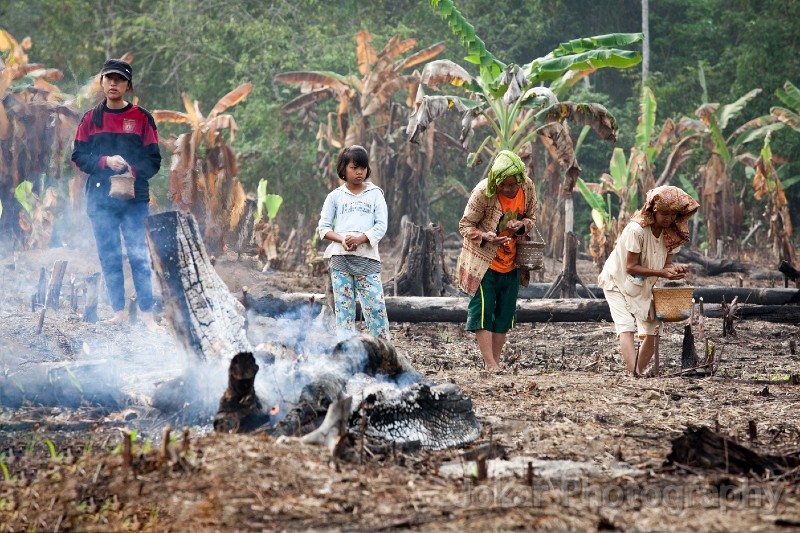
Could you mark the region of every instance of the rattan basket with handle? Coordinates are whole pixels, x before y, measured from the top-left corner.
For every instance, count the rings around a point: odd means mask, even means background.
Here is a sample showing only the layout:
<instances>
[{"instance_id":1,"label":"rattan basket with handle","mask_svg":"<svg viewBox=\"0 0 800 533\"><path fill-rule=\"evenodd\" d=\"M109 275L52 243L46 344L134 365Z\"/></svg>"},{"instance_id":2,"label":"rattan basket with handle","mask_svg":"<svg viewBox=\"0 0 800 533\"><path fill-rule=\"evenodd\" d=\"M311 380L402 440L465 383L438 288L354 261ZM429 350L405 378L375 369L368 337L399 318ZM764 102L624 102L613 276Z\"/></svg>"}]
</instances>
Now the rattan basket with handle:
<instances>
[{"instance_id":1,"label":"rattan basket with handle","mask_svg":"<svg viewBox=\"0 0 800 533\"><path fill-rule=\"evenodd\" d=\"M543 259L545 243L535 224L534 227L538 236L539 240L523 241L521 240L516 242L516 266L521 269L528 270L540 270L543 266Z\"/></svg>"},{"instance_id":2,"label":"rattan basket with handle","mask_svg":"<svg viewBox=\"0 0 800 533\"><path fill-rule=\"evenodd\" d=\"M667 322L677 322L689 318L692 307L692 299L694 291L694 287L690 286L680 286L678 287L653 287L653 294L656 313L656 317Z\"/></svg>"},{"instance_id":3,"label":"rattan basket with handle","mask_svg":"<svg viewBox=\"0 0 800 533\"><path fill-rule=\"evenodd\" d=\"M134 186L135 178L128 169L122 174L114 175L109 178L111 187L110 186L109 196L119 200L129 200L135 197Z\"/></svg>"}]
</instances>

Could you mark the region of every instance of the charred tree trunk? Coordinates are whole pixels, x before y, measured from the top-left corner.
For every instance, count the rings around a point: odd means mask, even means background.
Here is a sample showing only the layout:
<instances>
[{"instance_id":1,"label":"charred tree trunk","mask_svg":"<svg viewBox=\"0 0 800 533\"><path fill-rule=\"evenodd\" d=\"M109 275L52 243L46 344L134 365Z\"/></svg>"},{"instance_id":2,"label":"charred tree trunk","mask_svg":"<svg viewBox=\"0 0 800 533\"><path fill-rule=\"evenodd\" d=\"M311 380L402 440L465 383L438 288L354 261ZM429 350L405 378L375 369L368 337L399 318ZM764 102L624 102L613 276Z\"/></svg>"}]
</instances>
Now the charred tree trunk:
<instances>
[{"instance_id":1,"label":"charred tree trunk","mask_svg":"<svg viewBox=\"0 0 800 533\"><path fill-rule=\"evenodd\" d=\"M228 386L220 400L218 411L214 419L214 431L223 432L235 433L251 431L268 422L269 418L255 392L254 385L255 377L259 368L252 353L244 352L234 356L229 366L228 379Z\"/></svg>"},{"instance_id":2,"label":"charred tree trunk","mask_svg":"<svg viewBox=\"0 0 800 533\"><path fill-rule=\"evenodd\" d=\"M197 355L200 359L227 358L241 352L248 352L252 350L244 332L243 306L231 293L213 268L206 251L198 225L192 215L173 211L147 217L145 221L146 236L154 269L161 286L165 313L177 337L186 350Z\"/></svg>"},{"instance_id":3,"label":"charred tree trunk","mask_svg":"<svg viewBox=\"0 0 800 533\"><path fill-rule=\"evenodd\" d=\"M440 226L429 225L423 228L411 222L407 218L402 221L402 250L399 268L396 275L384 284L384 293L388 295L407 296L432 296L436 297L455 293L445 268L443 251L444 235Z\"/></svg>"},{"instance_id":4,"label":"charred tree trunk","mask_svg":"<svg viewBox=\"0 0 800 533\"><path fill-rule=\"evenodd\" d=\"M696 367L698 363L692 328L691 323L684 326L684 334L682 346L681 361L681 369L683 370Z\"/></svg>"}]
</instances>

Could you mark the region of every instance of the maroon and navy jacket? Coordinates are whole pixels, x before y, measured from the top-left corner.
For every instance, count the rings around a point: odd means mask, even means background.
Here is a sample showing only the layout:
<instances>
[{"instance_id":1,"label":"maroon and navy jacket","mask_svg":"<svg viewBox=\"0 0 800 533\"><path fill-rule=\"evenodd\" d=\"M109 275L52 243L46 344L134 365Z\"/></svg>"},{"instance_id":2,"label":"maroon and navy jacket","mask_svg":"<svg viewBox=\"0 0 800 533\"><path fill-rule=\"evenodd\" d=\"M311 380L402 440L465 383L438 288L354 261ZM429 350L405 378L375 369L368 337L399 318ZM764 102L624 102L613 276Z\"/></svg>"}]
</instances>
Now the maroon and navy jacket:
<instances>
[{"instance_id":1,"label":"maroon and navy jacket","mask_svg":"<svg viewBox=\"0 0 800 533\"><path fill-rule=\"evenodd\" d=\"M97 126L92 119L93 109L85 113L78 128L75 139L72 160L79 169L89 175L86 186L89 213L94 207L120 201L109 197L110 183L109 177L117 173L106 166L106 156L120 155L129 163L131 172L136 178L134 185L135 197L129 202L149 202L149 179L158 172L161 163L156 122L147 110L130 103L126 107L116 110L103 106L102 126Z\"/></svg>"}]
</instances>

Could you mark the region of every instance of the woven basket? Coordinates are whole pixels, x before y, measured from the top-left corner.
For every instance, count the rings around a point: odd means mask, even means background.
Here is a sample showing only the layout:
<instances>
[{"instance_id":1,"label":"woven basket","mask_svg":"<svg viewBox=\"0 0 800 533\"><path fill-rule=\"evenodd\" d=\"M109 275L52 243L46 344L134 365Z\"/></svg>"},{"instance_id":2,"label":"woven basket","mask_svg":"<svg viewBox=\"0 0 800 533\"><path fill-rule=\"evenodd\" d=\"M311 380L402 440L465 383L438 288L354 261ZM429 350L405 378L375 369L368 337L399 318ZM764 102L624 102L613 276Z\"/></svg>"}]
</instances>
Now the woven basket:
<instances>
[{"instance_id":1,"label":"woven basket","mask_svg":"<svg viewBox=\"0 0 800 533\"><path fill-rule=\"evenodd\" d=\"M131 200L135 197L134 186L135 178L128 172L123 174L111 176L110 179L111 188L110 186L109 196L119 200Z\"/></svg>"},{"instance_id":2,"label":"woven basket","mask_svg":"<svg viewBox=\"0 0 800 533\"><path fill-rule=\"evenodd\" d=\"M516 241L516 266L521 269L528 270L538 270L542 269L545 244L535 225L534 226L539 237L539 241Z\"/></svg>"},{"instance_id":3,"label":"woven basket","mask_svg":"<svg viewBox=\"0 0 800 533\"><path fill-rule=\"evenodd\" d=\"M689 318L692 307L692 299L694 291L694 287L690 286L682 286L678 287L657 287L653 288L653 293L656 313L656 317L667 322L677 322Z\"/></svg>"}]
</instances>

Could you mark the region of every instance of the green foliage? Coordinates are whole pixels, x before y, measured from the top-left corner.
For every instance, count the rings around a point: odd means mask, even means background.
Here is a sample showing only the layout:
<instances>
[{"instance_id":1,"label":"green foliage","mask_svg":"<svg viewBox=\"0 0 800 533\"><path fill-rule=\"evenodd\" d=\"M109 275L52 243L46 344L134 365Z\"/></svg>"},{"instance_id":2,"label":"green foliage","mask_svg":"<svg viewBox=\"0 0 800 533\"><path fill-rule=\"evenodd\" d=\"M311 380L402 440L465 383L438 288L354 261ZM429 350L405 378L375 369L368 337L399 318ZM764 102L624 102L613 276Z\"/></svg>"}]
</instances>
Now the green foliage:
<instances>
[{"instance_id":1,"label":"green foliage","mask_svg":"<svg viewBox=\"0 0 800 533\"><path fill-rule=\"evenodd\" d=\"M8 467L6 464L7 457L3 452L0 456L0 470L2 470L4 482L11 482L12 480Z\"/></svg>"},{"instance_id":2,"label":"green foliage","mask_svg":"<svg viewBox=\"0 0 800 533\"><path fill-rule=\"evenodd\" d=\"M430 0L431 5L448 24L455 35L459 37L463 46L467 49L469 55L463 58L468 62L479 65L482 77L485 83L490 84L502 73L506 65L495 58L487 49L482 39L475 34L475 29L454 6L452 0Z\"/></svg>"},{"instance_id":3,"label":"green foliage","mask_svg":"<svg viewBox=\"0 0 800 533\"><path fill-rule=\"evenodd\" d=\"M54 443L50 440L46 438L45 442L49 450L51 460L59 463L63 462L64 458L64 452L57 452Z\"/></svg>"},{"instance_id":4,"label":"green foliage","mask_svg":"<svg viewBox=\"0 0 800 533\"><path fill-rule=\"evenodd\" d=\"M268 181L265 178L259 181L257 189L257 212L255 218L256 223L261 220L265 210L268 217L268 221L270 225L277 214L280 207L283 202L283 198L279 195L266 193Z\"/></svg>"},{"instance_id":5,"label":"green foliage","mask_svg":"<svg viewBox=\"0 0 800 533\"><path fill-rule=\"evenodd\" d=\"M130 432L131 449L133 452L136 439L137 441L139 430L135 429ZM123 444L121 442L113 449L111 453L115 455L122 453L123 448Z\"/></svg>"},{"instance_id":6,"label":"green foliage","mask_svg":"<svg viewBox=\"0 0 800 533\"><path fill-rule=\"evenodd\" d=\"M238 126L239 178L248 192L255 192L260 178L270 175L270 189L285 199L279 215L317 212L328 189L315 180L315 132L304 129L301 118L282 114L279 107L290 99L290 88L273 84L273 73L310 68L355 75L354 20L382 43L395 34L417 38L420 48L446 38L447 49L441 58L462 61L462 38L482 35L480 43L474 38L466 55L492 65L492 56L521 66L531 59L581 53L596 43L571 38L584 35L633 34L641 28L640 0L599 0L589 3L529 1L507 0L458 0L457 5L472 23L443 32L440 16L452 1L439 0L433 17L430 2L399 0L370 2L307 0L300 2L264 2L260 0L214 3L186 0L179 7L157 0L118 3L83 0L5 0L0 3L0 19L4 28L20 38L30 35L34 48L28 54L43 64L61 69L66 77L56 84L70 94L90 81L106 58L133 52L135 94L146 109L174 109L182 91L199 100L201 109L208 109L220 95L247 80L254 84L253 93L233 110ZM764 90L741 111L739 123L768 114L771 108L781 105L784 83L800 81L800 64L790 52L800 47L796 21L800 19L800 3L781 0L736 3L726 0L666 0L650 3L651 69L648 85L654 90L661 119L690 116L703 100L696 64L703 62L706 91L716 102L733 102L756 86ZM639 105L639 71L602 69L573 88L570 100L600 102L610 110L620 124L619 146L627 152L632 145ZM800 204L800 187L786 187L787 182L800 174L800 136L790 127L773 132L773 152L789 163L779 169L788 177L783 182L791 205ZM438 151L428 180L432 190L451 175L470 185L480 179L480 172L459 168L463 155ZM599 176L608 169L611 147L594 136L587 137L580 159L585 176ZM168 207L166 168L150 181L160 207ZM463 197L452 195L434 207L445 215L463 210ZM327 103L317 108L319 117L335 110ZM169 136L170 126L158 129L162 139ZM8 211L12 191L1 200ZM795 223L800 225L800 210L794 210ZM473 73L481 66L468 62Z\"/></svg>"},{"instance_id":7,"label":"green foliage","mask_svg":"<svg viewBox=\"0 0 800 533\"><path fill-rule=\"evenodd\" d=\"M34 201L33 183L27 180L22 182L15 188L14 195L15 199L17 200L28 215L31 215Z\"/></svg>"}]
</instances>

